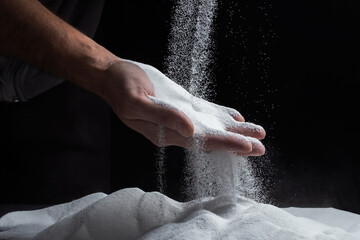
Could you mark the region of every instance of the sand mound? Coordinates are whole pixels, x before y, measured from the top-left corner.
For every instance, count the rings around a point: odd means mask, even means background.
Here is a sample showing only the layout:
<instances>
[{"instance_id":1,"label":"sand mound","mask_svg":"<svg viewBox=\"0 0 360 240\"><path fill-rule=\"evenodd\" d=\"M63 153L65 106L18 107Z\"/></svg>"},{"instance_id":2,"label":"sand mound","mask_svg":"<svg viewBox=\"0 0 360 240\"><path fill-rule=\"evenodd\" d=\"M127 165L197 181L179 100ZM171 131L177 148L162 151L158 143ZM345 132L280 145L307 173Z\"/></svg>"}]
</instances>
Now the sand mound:
<instances>
[{"instance_id":1,"label":"sand mound","mask_svg":"<svg viewBox=\"0 0 360 240\"><path fill-rule=\"evenodd\" d=\"M330 226L307 218L294 216L286 211L271 205L257 203L251 200L238 196L225 195L214 198L205 198L183 203L175 201L157 192L146 193L136 188L122 189L109 195L98 193L87 196L72 202L34 211L15 212L7 214L0 219L0 239L37 240L43 239L62 240L94 240L145 239L149 240L170 239L239 239L264 240L269 239L288 240L307 239L311 240L326 239L360 239L360 216L333 209L314 209L296 210L300 212L312 212L313 217L323 214L332 219L332 224L338 224L339 227ZM348 226L346 230L340 226Z\"/></svg>"}]
</instances>

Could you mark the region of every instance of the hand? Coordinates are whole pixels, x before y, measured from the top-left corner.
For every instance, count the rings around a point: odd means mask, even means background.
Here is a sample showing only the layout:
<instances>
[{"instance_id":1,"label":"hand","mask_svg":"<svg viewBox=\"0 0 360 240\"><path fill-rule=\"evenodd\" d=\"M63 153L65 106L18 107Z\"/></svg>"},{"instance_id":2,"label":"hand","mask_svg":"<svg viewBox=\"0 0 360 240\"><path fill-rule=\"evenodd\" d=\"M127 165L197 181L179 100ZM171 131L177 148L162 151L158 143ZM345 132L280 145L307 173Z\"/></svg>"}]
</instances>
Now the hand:
<instances>
[{"instance_id":1,"label":"hand","mask_svg":"<svg viewBox=\"0 0 360 240\"><path fill-rule=\"evenodd\" d=\"M106 72L105 78L106 86L104 95L106 100L120 119L128 126L134 130L142 134L153 143L158 146L176 145L188 148L199 135L194 135L194 125L187 115L176 106L171 106L171 103L167 103L161 104L162 102L155 93L154 82L149 79L155 78L164 81L171 81L156 69L150 66L138 63L135 64L129 61L119 60L111 65ZM235 110L221 106L199 99L199 104L211 105L214 109L221 109L229 115L221 117L233 120L226 128L226 132L221 134L208 132L203 138L205 151L220 150L228 150L240 155L247 155L255 156L264 154L265 150L264 146L256 139L261 139L265 137L265 133L264 129L257 125L244 122L244 118ZM177 92L170 92L176 97ZM161 132L163 137L159 137ZM201 111L200 107L197 111Z\"/></svg>"},{"instance_id":2,"label":"hand","mask_svg":"<svg viewBox=\"0 0 360 240\"><path fill-rule=\"evenodd\" d=\"M115 62L107 69L105 79L107 87L103 95L105 99L123 123L134 130L142 134L153 143L156 145L171 145L186 146L187 140L193 135L194 127L190 119L183 113L177 110L162 106L154 103L148 96L155 96L153 84L143 70L135 64L126 61L120 60ZM159 126L163 126L166 137L166 144L159 143Z\"/></svg>"},{"instance_id":3,"label":"hand","mask_svg":"<svg viewBox=\"0 0 360 240\"><path fill-rule=\"evenodd\" d=\"M261 126L250 123L245 122L245 119L239 114L228 114L233 118L235 123L230 125L226 128L227 132L222 134L209 134L206 136L204 148L210 150L227 150L232 152L237 155L242 156L262 156L265 152L265 148L262 143L258 140L264 139L266 134L264 129Z\"/></svg>"}]
</instances>

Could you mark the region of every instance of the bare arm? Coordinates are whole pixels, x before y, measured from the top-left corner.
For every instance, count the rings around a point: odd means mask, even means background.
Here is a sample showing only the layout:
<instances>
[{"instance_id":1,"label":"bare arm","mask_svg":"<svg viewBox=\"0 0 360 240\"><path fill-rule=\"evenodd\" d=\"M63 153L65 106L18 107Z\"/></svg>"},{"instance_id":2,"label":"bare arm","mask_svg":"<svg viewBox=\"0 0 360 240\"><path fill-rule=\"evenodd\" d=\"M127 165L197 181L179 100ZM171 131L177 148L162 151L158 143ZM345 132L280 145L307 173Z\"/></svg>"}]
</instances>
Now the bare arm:
<instances>
[{"instance_id":1,"label":"bare arm","mask_svg":"<svg viewBox=\"0 0 360 240\"><path fill-rule=\"evenodd\" d=\"M6 55L19 59L56 74L81 86L100 95L103 93L102 86L99 80L100 74L106 70L108 66L119 59L108 51L52 13L37 0L2 0L0 3L0 52Z\"/></svg>"}]
</instances>

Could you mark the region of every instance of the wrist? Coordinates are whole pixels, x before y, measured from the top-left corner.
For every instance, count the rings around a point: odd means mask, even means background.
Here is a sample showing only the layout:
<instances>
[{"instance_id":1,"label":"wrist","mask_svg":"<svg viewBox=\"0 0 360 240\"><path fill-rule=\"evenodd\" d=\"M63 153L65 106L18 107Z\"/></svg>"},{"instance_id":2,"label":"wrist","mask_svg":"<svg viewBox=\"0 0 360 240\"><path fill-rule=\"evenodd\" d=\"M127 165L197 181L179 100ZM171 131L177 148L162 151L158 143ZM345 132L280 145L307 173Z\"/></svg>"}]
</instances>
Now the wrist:
<instances>
[{"instance_id":1,"label":"wrist","mask_svg":"<svg viewBox=\"0 0 360 240\"><path fill-rule=\"evenodd\" d=\"M63 67L61 70L64 78L104 98L104 93L106 86L106 79L105 74L109 67L115 62L121 60L109 51L86 36L81 34L77 36L75 36L71 44L72 46L62 55L60 60Z\"/></svg>"}]
</instances>

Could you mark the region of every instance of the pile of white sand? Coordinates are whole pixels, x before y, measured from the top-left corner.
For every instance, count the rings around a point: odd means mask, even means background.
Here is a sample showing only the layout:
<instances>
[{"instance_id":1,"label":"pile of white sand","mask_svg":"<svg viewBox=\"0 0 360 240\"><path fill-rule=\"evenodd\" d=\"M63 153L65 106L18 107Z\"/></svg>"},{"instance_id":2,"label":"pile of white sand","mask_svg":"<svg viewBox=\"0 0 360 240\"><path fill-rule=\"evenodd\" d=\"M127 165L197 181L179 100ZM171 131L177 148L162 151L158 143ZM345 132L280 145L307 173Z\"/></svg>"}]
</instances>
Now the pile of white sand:
<instances>
[{"instance_id":1,"label":"pile of white sand","mask_svg":"<svg viewBox=\"0 0 360 240\"><path fill-rule=\"evenodd\" d=\"M251 200L238 196L234 204L233 196L225 195L214 198L205 198L183 203L175 201L157 192L146 193L136 188L119 190L109 196L101 193L92 194L75 201L39 210L9 213L0 219L0 239L35 240L120 240L140 239L144 240L179 239L185 240L214 239L225 240L229 239L254 240L305 240L360 240L360 216L335 209L291 209L285 210L269 205L257 203ZM297 217L296 215L305 215L305 217Z\"/></svg>"}]
</instances>

